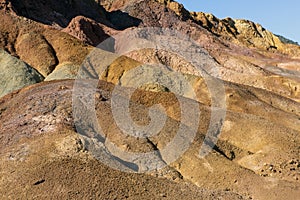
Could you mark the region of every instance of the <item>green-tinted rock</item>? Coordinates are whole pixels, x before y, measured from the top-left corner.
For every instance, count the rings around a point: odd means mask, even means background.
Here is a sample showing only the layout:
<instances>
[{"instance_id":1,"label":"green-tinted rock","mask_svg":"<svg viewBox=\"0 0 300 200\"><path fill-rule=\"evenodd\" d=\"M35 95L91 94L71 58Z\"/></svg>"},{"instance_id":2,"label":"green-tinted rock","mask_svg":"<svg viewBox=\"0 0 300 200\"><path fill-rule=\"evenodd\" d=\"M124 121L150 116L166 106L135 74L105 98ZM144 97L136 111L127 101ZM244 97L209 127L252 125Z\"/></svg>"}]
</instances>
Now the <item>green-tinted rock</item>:
<instances>
[{"instance_id":1,"label":"green-tinted rock","mask_svg":"<svg viewBox=\"0 0 300 200\"><path fill-rule=\"evenodd\" d=\"M57 66L55 70L45 78L45 81L57 80L68 79L76 79L78 71L80 67L79 65L74 64L70 62L66 62Z\"/></svg>"},{"instance_id":2,"label":"green-tinted rock","mask_svg":"<svg viewBox=\"0 0 300 200\"><path fill-rule=\"evenodd\" d=\"M1 97L13 91L24 87L33 84L43 81L44 77L40 74L33 68L28 65L22 61L12 56L6 52L4 50L0 49L0 97Z\"/></svg>"}]
</instances>

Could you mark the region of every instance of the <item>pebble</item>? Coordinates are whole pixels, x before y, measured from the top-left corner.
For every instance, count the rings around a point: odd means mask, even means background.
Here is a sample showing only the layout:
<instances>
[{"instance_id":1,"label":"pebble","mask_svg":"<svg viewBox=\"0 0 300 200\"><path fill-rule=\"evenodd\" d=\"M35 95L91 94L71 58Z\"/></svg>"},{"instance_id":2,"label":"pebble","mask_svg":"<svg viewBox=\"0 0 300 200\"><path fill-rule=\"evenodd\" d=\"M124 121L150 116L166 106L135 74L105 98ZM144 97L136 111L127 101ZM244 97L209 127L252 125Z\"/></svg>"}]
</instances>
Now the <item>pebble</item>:
<instances>
[{"instance_id":1,"label":"pebble","mask_svg":"<svg viewBox=\"0 0 300 200\"><path fill-rule=\"evenodd\" d=\"M288 162L290 164L294 164L295 162L293 159Z\"/></svg>"},{"instance_id":2,"label":"pebble","mask_svg":"<svg viewBox=\"0 0 300 200\"><path fill-rule=\"evenodd\" d=\"M63 85L59 87L59 90L62 90L69 89L65 86Z\"/></svg>"},{"instance_id":3,"label":"pebble","mask_svg":"<svg viewBox=\"0 0 300 200\"><path fill-rule=\"evenodd\" d=\"M160 197L167 197L167 195L163 193L162 194L161 192Z\"/></svg>"},{"instance_id":4,"label":"pebble","mask_svg":"<svg viewBox=\"0 0 300 200\"><path fill-rule=\"evenodd\" d=\"M102 95L101 94L97 92L96 94L95 92L95 98L100 99Z\"/></svg>"}]
</instances>

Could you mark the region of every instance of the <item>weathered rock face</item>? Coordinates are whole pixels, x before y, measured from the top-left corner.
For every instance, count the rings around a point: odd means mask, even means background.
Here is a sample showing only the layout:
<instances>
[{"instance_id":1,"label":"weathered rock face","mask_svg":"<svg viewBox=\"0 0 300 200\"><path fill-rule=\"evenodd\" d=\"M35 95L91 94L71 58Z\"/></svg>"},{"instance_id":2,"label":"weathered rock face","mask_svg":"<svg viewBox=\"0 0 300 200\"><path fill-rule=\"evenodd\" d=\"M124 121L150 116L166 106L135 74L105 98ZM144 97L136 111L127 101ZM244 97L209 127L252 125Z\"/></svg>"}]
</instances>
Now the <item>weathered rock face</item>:
<instances>
[{"instance_id":1,"label":"weathered rock face","mask_svg":"<svg viewBox=\"0 0 300 200\"><path fill-rule=\"evenodd\" d=\"M0 99L0 169L2 175L0 179L0 196L4 198L43 198L51 192L52 198L67 199L73 198L130 199L214 199L218 197L226 199L297 199L300 194L299 172L300 117L299 46L269 32L258 24L245 20L219 19L211 14L190 12L177 2L170 0L76 0L68 1L0 0L0 47L6 51L0 50L0 96L8 94ZM148 160L144 163L135 163L122 157L112 156L105 157L130 171L145 170L148 164L163 165L174 152L166 154L163 150L182 127L187 131L181 137L188 136L198 118L192 118L195 111L201 114L194 139L180 158L168 164L164 169L146 174L131 174L115 170L105 165L93 149L104 146L108 152L112 148L96 136L98 128L93 125L98 121L107 140L125 152L142 153L158 150L157 160ZM183 41L173 35L156 41L154 49L141 44L140 49L120 55L114 52L140 44L129 34L146 27L176 30L189 39ZM123 131L117 122L117 117L116 108L123 120L133 119L134 124L126 123L126 127L146 126L157 120L162 127L157 134L146 137L139 137L144 132ZM84 78L83 86L93 83L95 94L88 94L88 88L74 86L74 81L60 79L71 79ZM212 111L226 109L226 116L210 127L211 120L217 116ZM91 107L96 113L96 119L85 109L93 98L96 104ZM92 48L110 37L110 42L106 49ZM204 158L198 155L203 146L213 148ZM118 103L116 96L129 102L128 106ZM12 91L41 81L45 78L46 82L27 87L18 91ZM169 48L159 49L160 44L170 44ZM74 93L84 97L79 101L73 97ZM157 108L154 114L161 114L153 118L153 108ZM176 151L186 145L176 145ZM166 120L160 117L162 113L166 113ZM192 57L181 56L185 53L190 53ZM218 136L215 146L211 141ZM123 34L123 43L117 40ZM77 114L82 117L83 121L77 120ZM214 96L212 89L221 96ZM182 112L186 112L188 117L183 117ZM191 62L192 58L197 58L197 62ZM78 128L76 122L84 127ZM123 115L128 109L129 115ZM153 40L147 39L144 44Z\"/></svg>"},{"instance_id":2,"label":"weathered rock face","mask_svg":"<svg viewBox=\"0 0 300 200\"><path fill-rule=\"evenodd\" d=\"M275 35L261 26L260 24L257 24L248 20L236 19L227 18L222 20L217 18L211 14L207 14L202 12L191 12L191 18L211 32L226 40L229 40L237 44L244 45L248 47L252 47L273 52L277 51L295 56L299 55L299 49L298 45L292 45L293 43L283 39L279 36Z\"/></svg>"},{"instance_id":3,"label":"weathered rock face","mask_svg":"<svg viewBox=\"0 0 300 200\"><path fill-rule=\"evenodd\" d=\"M293 55L299 55L299 47L291 45L289 44L295 44L294 42L287 40L283 37L278 36L265 29L259 24L257 24L248 20L237 19L237 20L229 18L223 19L219 19L211 14L200 12L190 12L185 9L182 4L180 4L171 0L155 0L155 1L165 5L172 10L179 16L181 20L193 20L200 25L218 36L221 36L223 39L232 41L238 44L246 45L248 47L255 47L261 49L270 51L279 50L280 52L287 53Z\"/></svg>"},{"instance_id":4,"label":"weathered rock face","mask_svg":"<svg viewBox=\"0 0 300 200\"><path fill-rule=\"evenodd\" d=\"M101 20L105 19L105 11L94 0L72 0L64 1L54 0L50 1L40 0L23 0L25 1L10 0L8 5L11 5L11 9L18 15L20 15L36 21L41 22L45 24L56 24L62 27L66 27L72 18L78 15L83 15L96 20Z\"/></svg>"},{"instance_id":5,"label":"weathered rock face","mask_svg":"<svg viewBox=\"0 0 300 200\"><path fill-rule=\"evenodd\" d=\"M143 21L139 27L152 27L173 28L190 37L200 46L207 50L212 57L219 63L219 70L221 79L245 85L252 86L268 90L277 94L299 101L299 96L293 94L298 94L298 83L293 80L293 76L286 76L282 79L281 75L268 70L270 66L287 66L287 63L294 63L291 67L296 70L299 59L293 56L298 56L299 46L288 44L284 44L279 41L278 37L265 30L260 26L248 21L240 20L235 21L230 19L220 20L209 14L201 14L206 20L207 27L192 17L188 21L180 20L182 18L166 6L156 1L138 1L134 4L127 3L121 6L122 10L130 15ZM145 52L138 54L130 54L127 56L142 62L148 59L148 57L152 57L152 52L148 50L149 55L145 56ZM249 44L245 44L246 38L251 39L254 48L248 48ZM279 50L273 51L275 48L268 48L275 43ZM290 52L293 57L281 53L283 52ZM154 58L162 64L166 64L159 60L159 55ZM242 24L249 28L246 34ZM218 22L222 28L218 34ZM291 91L294 85L297 88L295 92ZM280 82L291 82L291 84L280 84ZM166 60L173 60L171 56ZM215 76L214 72L209 74Z\"/></svg>"},{"instance_id":6,"label":"weathered rock face","mask_svg":"<svg viewBox=\"0 0 300 200\"><path fill-rule=\"evenodd\" d=\"M53 48L42 35L34 32L30 32L28 33L22 34L22 32L18 38L17 37L16 47L16 53L21 56L19 58L25 61L36 69L45 77L53 71L55 67L58 63L58 61Z\"/></svg>"},{"instance_id":7,"label":"weathered rock face","mask_svg":"<svg viewBox=\"0 0 300 200\"><path fill-rule=\"evenodd\" d=\"M1 97L13 91L24 87L33 84L43 81L43 76L36 71L36 70L25 63L14 57L13 57L2 49L0 49L0 86L1 84L0 93L0 97Z\"/></svg>"},{"instance_id":8,"label":"weathered rock face","mask_svg":"<svg viewBox=\"0 0 300 200\"><path fill-rule=\"evenodd\" d=\"M54 188L63 187L70 192L66 193L58 189L53 191L52 195L59 197L72 197L77 192L77 196L93 196L92 191L104 198L109 198L113 195L121 196L126 195L132 196L134 190L139 192L138 197L143 196L148 199L152 195L161 195L156 191L165 191L167 197L176 198L186 193L177 193L175 188L186 188L189 198L208 198L212 195L233 199L237 198L272 199L287 197L294 198L299 194L298 162L294 157L300 154L297 148L300 142L299 133L299 114L288 113L283 110L274 108L255 96L259 96L259 90L253 90L253 95L246 90L231 85L227 86L228 104L228 111L220 137L213 151L203 158L197 156L210 122L210 108L202 104L198 104L201 115L201 122L195 138L188 151L183 154L181 158L172 164L170 168L154 174L170 178L180 183L172 183L165 179L159 179L145 175L130 174L114 170L104 165L102 160L96 161L94 152L91 147L92 138L77 134L74 128L74 110L72 109L73 81L57 81L36 85L11 94L1 99L0 108L0 121L1 152L0 165L5 175L0 182L0 195L7 194L7 188L10 196L16 198L25 196L24 188L30 188L29 196L39 196ZM130 98L130 111L132 119L138 124L146 124L149 120L148 112L151 105L160 104L166 109L167 120L164 128L157 134L146 139L138 138L122 133L116 123L111 109L112 91L119 90L122 97L127 98L125 94L127 89L100 81L96 88L95 101L95 110L98 122L105 136L112 142L125 151L134 152L151 151L155 149L163 149L170 141L170 135L174 136L178 130L181 117L179 101L172 93L136 91ZM107 192L112 184L121 188L126 188L126 192ZM189 185L182 185L182 177L196 184L199 188ZM180 97L180 101L185 102L192 105L194 101ZM81 114L89 119L90 115L83 109ZM278 183L271 186L270 177ZM271 171L265 170L266 166L273 166ZM134 185L128 184L128 179L134 181ZM103 190L98 190L102 184L106 185ZM23 177L21 182L14 177ZM225 189L231 192L216 192ZM192 109L183 112L194 113ZM262 91L265 96L272 95ZM72 177L64 176L70 172ZM150 188L156 184L155 191ZM91 121L84 121L89 126ZM286 122L280 120L286 118ZM292 127L287 121L291 121ZM269 112L265 113L266 108Z\"/></svg>"},{"instance_id":9,"label":"weathered rock face","mask_svg":"<svg viewBox=\"0 0 300 200\"><path fill-rule=\"evenodd\" d=\"M146 199L166 197L172 199L184 198L197 199L213 199L217 196L233 199L247 199L245 195L240 195L233 192L202 189L188 183L184 183L174 169L168 168L163 174L173 180L177 178L176 182L143 174L126 173L109 168L93 157L93 153L86 149L85 139L75 133L72 111L72 101L73 81L45 82L7 96L1 100L0 107L1 112L0 117L1 121L0 128L1 145L0 164L3 174L9 174L9 176L4 175L0 181L0 193L1 197L21 198L26 197L37 197L47 195L52 191L51 196L61 198L89 197L102 198L125 198L138 199L142 197ZM133 137L124 137L112 122L112 114L109 108L113 86L104 82L100 82L98 88L100 92L100 99L96 94L97 106L97 116L101 118L104 131L108 133L108 137L119 145L123 145L125 141L130 141L128 148L137 151L154 148L148 140L137 140ZM135 120L142 122L148 118L145 114L145 107L140 105L151 104L158 101L171 110L167 113L172 114L172 110L176 109L174 105L176 101L173 95L169 94L143 93L144 95L137 94L132 101L132 106L138 112L133 112ZM170 118L168 124L169 128L178 123ZM18 121L14 121L16 116L21 116ZM30 192L25 192L23 188L30 189ZM160 136L164 139L164 133ZM16 177L22 176L21 180ZM172 99L172 103L167 102Z\"/></svg>"},{"instance_id":10,"label":"weathered rock face","mask_svg":"<svg viewBox=\"0 0 300 200\"><path fill-rule=\"evenodd\" d=\"M2 48L11 54L20 58L24 61L32 66L44 76L46 76L52 72L58 64L65 62L70 62L74 64L81 64L84 59L91 49L87 44L83 44L82 42L66 33L62 32L28 19L16 16L10 13L8 14L0 10L0 16L3 21L0 25L0 33L1 37L0 42L0 47Z\"/></svg>"},{"instance_id":11,"label":"weathered rock face","mask_svg":"<svg viewBox=\"0 0 300 200\"><path fill-rule=\"evenodd\" d=\"M74 64L69 62L65 62L57 66L55 70L45 78L45 81L57 80L70 79L76 79L78 71L80 68L80 66L78 65L74 65Z\"/></svg>"},{"instance_id":12,"label":"weathered rock face","mask_svg":"<svg viewBox=\"0 0 300 200\"><path fill-rule=\"evenodd\" d=\"M117 34L117 31L93 20L82 16L78 16L78 17L73 18L71 22L69 24L63 31L77 38L82 41L94 46L96 46L101 42L113 35Z\"/></svg>"}]
</instances>

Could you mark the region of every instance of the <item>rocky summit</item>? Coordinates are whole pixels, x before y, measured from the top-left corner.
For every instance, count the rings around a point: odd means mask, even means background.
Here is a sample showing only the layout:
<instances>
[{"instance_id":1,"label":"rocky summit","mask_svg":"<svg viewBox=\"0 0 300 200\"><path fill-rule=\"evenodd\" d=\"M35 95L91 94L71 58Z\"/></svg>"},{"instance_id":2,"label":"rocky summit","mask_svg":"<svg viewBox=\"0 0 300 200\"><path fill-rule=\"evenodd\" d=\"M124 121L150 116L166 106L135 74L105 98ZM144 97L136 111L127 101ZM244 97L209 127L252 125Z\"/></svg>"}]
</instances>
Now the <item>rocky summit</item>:
<instances>
[{"instance_id":1,"label":"rocky summit","mask_svg":"<svg viewBox=\"0 0 300 200\"><path fill-rule=\"evenodd\" d=\"M212 14L189 11L182 5L172 0L70 0L66 1L48 0L0 0L0 170L0 199L231 199L254 199L263 200L300 199L300 46L287 38L274 34L257 23L248 20L227 18L219 19Z\"/></svg>"}]
</instances>

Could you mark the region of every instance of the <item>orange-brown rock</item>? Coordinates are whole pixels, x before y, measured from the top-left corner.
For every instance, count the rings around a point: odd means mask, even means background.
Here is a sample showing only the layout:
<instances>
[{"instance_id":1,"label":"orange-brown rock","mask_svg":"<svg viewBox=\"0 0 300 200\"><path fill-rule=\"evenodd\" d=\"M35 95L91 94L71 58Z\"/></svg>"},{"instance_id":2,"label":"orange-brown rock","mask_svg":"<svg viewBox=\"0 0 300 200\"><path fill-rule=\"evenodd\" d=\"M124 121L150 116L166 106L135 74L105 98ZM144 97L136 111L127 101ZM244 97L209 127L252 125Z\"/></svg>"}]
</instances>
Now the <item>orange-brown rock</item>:
<instances>
[{"instance_id":1,"label":"orange-brown rock","mask_svg":"<svg viewBox=\"0 0 300 200\"><path fill-rule=\"evenodd\" d=\"M88 18L82 16L78 16L74 18L73 18L71 22L69 24L63 31L77 38L82 41L94 46L96 46L106 39L113 35L117 34L117 31L105 25Z\"/></svg>"}]
</instances>

